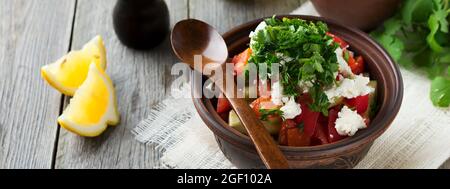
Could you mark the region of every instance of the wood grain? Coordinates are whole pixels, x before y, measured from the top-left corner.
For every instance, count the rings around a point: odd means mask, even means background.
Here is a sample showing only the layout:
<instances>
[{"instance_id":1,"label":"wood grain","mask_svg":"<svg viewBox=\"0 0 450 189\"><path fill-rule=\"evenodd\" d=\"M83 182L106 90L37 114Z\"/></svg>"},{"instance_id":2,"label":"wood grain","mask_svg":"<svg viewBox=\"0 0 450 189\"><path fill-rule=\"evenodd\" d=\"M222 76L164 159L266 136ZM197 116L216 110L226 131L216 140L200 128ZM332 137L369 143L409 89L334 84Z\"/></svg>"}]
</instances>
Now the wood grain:
<instances>
[{"instance_id":1,"label":"wood grain","mask_svg":"<svg viewBox=\"0 0 450 189\"><path fill-rule=\"evenodd\" d=\"M107 72L115 84L117 94L119 110L121 114L121 123L115 127L110 127L98 138L81 138L61 128L56 157L55 168L151 168L150 160L154 158L152 146L147 146L136 141L131 131L141 120L145 118L151 106L164 98L173 78L170 74L171 65L177 61L170 49L168 40L155 49L148 51L136 51L125 47L118 40L114 32L112 24L112 12L115 2L110 0L79 0L78 2L72 49L77 49L95 35L99 34L103 36L107 50L108 62ZM181 19L187 18L187 0L167 0L171 17L171 25Z\"/></svg>"},{"instance_id":2,"label":"wood grain","mask_svg":"<svg viewBox=\"0 0 450 189\"><path fill-rule=\"evenodd\" d=\"M71 0L62 1L56 0L1 0L0 5L0 94L0 168L51 168L52 158L57 129L56 119L59 113L61 94L53 89L42 80L40 74L40 66L54 61L67 52L69 45L75 1Z\"/></svg>"},{"instance_id":3,"label":"wood grain","mask_svg":"<svg viewBox=\"0 0 450 189\"><path fill-rule=\"evenodd\" d=\"M208 1L208 4L201 0L190 0L190 10L189 8L190 18L195 18L206 22L213 26L221 33L223 33L236 26L255 19L266 16L271 16L275 14L287 14L302 4L305 0L287 0L283 1L271 0L248 0L244 1L240 0L224 0ZM266 159L266 166L273 162L273 168L287 168L287 163L280 151L271 148L265 149L261 148L258 152L264 155L265 152L272 153L279 152L279 157L272 159ZM252 140L262 143L273 143L273 140L265 140L263 136L259 142L256 137ZM238 109L241 113L245 113L245 111ZM256 130L256 126L254 132L257 133ZM247 125L251 128L251 125Z\"/></svg>"},{"instance_id":4,"label":"wood grain","mask_svg":"<svg viewBox=\"0 0 450 189\"><path fill-rule=\"evenodd\" d=\"M112 29L111 12L114 4L107 0L94 1L78 0L77 11L72 48L79 48L94 35L103 34L108 52L108 71L116 86L119 106L122 122L117 127L109 128L101 137L90 139L78 137L61 129L56 160L55 168L148 168L156 166L149 163L151 159L155 158L152 146L148 146L138 143L133 137L130 131L141 120L145 118L151 105L164 98L173 78L170 74L170 66L177 61L171 51L168 41L156 49L148 52L140 52L125 48L117 39ZM188 17L188 13L194 17L211 19L213 24L217 25L224 20L229 21L220 25L222 32L233 26L258 17L280 13L287 13L300 5L302 1L286 1L274 3L268 0L260 1L261 5L244 1L217 0L205 2L206 1L183 0L167 0L171 16L171 25L177 21ZM223 8L230 5L230 9ZM190 7L188 12L188 2Z\"/></svg>"},{"instance_id":5,"label":"wood grain","mask_svg":"<svg viewBox=\"0 0 450 189\"><path fill-rule=\"evenodd\" d=\"M276 143L273 138L265 128L265 127L259 118L254 114L254 110L248 106L248 102L243 98L237 98L236 95L238 93L236 84L233 85L231 89L232 90L228 89L227 84L225 79L219 79L215 81L216 86L218 86L225 95L236 113L254 144L256 148L258 154L265 166L269 169L288 169L289 167L288 161ZM224 78L235 77L226 71L226 64L222 64L221 68L223 76L220 78Z\"/></svg>"},{"instance_id":6,"label":"wood grain","mask_svg":"<svg viewBox=\"0 0 450 189\"><path fill-rule=\"evenodd\" d=\"M146 52L130 50L121 45L112 29L111 15L115 0L79 0L76 8L76 0L0 0L0 7L0 96L0 168L51 168L53 160L56 168L149 168L155 166L149 163L151 159L157 158L153 153L153 147L136 142L130 132L140 120L146 117L150 106L164 98L173 79L170 75L170 66L178 60L172 55L167 39L164 44L154 50ZM116 86L122 121L119 126L108 129L101 137L90 139L78 137L62 129L58 133L56 120L60 111L61 94L50 87L40 78L39 67L56 60L70 48L77 49L96 34L103 35L107 47L109 63L108 70ZM200 19L212 24L222 33L234 26L259 17L289 13L306 0L167 0L170 11L172 25L178 20L189 17ZM77 13L72 46L70 47L73 17L76 9ZM450 168L450 160L440 168ZM57 146L56 160L54 154L55 141Z\"/></svg>"}]
</instances>

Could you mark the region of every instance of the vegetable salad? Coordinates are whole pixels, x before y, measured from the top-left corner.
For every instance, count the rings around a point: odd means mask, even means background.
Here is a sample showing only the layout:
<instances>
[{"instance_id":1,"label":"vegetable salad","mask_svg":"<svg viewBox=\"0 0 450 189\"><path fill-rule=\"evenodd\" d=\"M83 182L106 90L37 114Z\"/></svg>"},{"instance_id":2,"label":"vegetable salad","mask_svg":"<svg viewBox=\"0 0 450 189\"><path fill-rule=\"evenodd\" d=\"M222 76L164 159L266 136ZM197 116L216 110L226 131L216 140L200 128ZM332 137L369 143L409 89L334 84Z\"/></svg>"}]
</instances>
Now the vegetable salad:
<instances>
[{"instance_id":1,"label":"vegetable salad","mask_svg":"<svg viewBox=\"0 0 450 189\"><path fill-rule=\"evenodd\" d=\"M274 17L263 21L250 34L250 43L248 49L233 57L234 69L237 77L247 77L249 65L253 64L257 67L266 64L268 69L275 65L280 72L274 73L269 69L266 74L259 74L257 83L258 93L257 98L247 98L249 105L260 119L269 133L273 135L280 145L293 146L311 146L332 143L354 135L361 129L367 128L376 108L376 94L377 82L370 79L365 66L364 58L352 52L348 43L339 37L329 32L327 25L322 22L312 22L294 18L292 19L286 18L278 19ZM246 134L245 130L236 114L232 109L225 97L218 97L217 112L234 128L240 132ZM265 86L267 90L259 90Z\"/></svg>"}]
</instances>

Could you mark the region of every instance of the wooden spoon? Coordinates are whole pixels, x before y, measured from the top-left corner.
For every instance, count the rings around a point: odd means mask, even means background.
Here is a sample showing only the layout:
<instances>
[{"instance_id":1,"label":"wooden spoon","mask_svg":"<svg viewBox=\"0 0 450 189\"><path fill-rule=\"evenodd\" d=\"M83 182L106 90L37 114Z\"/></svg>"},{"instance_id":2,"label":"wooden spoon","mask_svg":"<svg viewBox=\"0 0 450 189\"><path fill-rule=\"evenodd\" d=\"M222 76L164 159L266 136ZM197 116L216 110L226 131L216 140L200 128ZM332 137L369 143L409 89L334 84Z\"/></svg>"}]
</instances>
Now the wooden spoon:
<instances>
[{"instance_id":1,"label":"wooden spoon","mask_svg":"<svg viewBox=\"0 0 450 189\"><path fill-rule=\"evenodd\" d=\"M171 34L171 42L173 50L179 59L201 73L206 64L211 64L220 65L223 74L222 78L233 77L230 73L225 72L224 66L228 56L228 52L226 44L221 35L210 25L201 21L193 19L188 19L179 22L175 25ZM284 155L278 147L274 140L267 131L261 122L256 116L254 112L243 98L238 98L233 94L236 94L234 90L227 90L225 83L225 79L217 79L213 81L222 91L228 99L231 105L235 111L256 147L258 153L266 167L270 169L286 169L290 167ZM194 55L202 55L201 67L196 68L194 65ZM235 85L232 89L238 89Z\"/></svg>"}]
</instances>

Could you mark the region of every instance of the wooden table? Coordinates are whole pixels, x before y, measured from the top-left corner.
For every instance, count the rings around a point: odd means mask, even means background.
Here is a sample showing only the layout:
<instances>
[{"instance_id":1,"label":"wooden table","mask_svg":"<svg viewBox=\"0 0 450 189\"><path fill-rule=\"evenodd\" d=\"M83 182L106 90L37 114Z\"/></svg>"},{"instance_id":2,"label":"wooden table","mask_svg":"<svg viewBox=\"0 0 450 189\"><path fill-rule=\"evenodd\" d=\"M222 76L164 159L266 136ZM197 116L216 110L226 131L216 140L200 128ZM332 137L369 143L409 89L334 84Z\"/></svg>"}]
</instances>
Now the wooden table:
<instances>
[{"instance_id":1,"label":"wooden table","mask_svg":"<svg viewBox=\"0 0 450 189\"><path fill-rule=\"evenodd\" d=\"M0 168L147 168L154 167L150 163L153 156L152 147L135 141L130 131L147 115L151 106L165 97L174 78L170 73L171 67L177 61L170 48L168 40L155 49L146 52L133 50L125 47L118 40L112 28L112 10L115 4L115 0L0 0L0 7ZM72 49L79 49L96 34L103 35L108 57L108 73L116 86L121 122L117 127L109 127L105 133L95 138L82 138L59 127L56 120L67 104L68 98L60 94L41 79L40 67L54 61ZM259 17L291 12L305 0L166 0L171 16L172 26L179 20L190 18L201 19L215 26L220 32L224 32L234 26Z\"/></svg>"},{"instance_id":2,"label":"wooden table","mask_svg":"<svg viewBox=\"0 0 450 189\"><path fill-rule=\"evenodd\" d=\"M154 50L143 52L126 48L119 42L112 28L112 12L115 0L0 0L0 7L0 168L148 168L155 166L150 163L153 157L153 147L138 143L130 132L138 122L146 117L151 106L165 97L174 78L170 73L171 65L177 62L169 46L168 40ZM98 33L104 37L108 56L108 72L115 84L121 116L121 124L116 127L111 127L101 136L94 138L85 138L77 136L59 127L56 120L67 104L68 98L53 89L40 78L40 67L54 61L72 49L79 49L86 42ZM187 18L195 18L203 20L215 26L220 32L224 32L234 26L259 17L291 12L306 0L166 0L170 10L172 25L179 20Z\"/></svg>"}]
</instances>

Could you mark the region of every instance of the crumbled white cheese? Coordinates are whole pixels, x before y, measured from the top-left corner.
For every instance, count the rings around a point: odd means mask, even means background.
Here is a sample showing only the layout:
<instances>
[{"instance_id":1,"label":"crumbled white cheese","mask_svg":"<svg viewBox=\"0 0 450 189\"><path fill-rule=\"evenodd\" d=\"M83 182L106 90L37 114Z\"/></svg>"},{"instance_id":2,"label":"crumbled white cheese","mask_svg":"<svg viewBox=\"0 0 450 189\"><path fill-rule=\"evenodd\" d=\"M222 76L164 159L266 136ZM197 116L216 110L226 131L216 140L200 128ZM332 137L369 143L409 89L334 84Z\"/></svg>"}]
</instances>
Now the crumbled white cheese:
<instances>
[{"instance_id":1,"label":"crumbled white cheese","mask_svg":"<svg viewBox=\"0 0 450 189\"><path fill-rule=\"evenodd\" d=\"M335 123L335 127L339 135L344 136L352 136L360 129L366 128L367 127L365 123L363 118L356 111L353 111L346 106L344 106L338 114L338 117Z\"/></svg>"},{"instance_id":2,"label":"crumbled white cheese","mask_svg":"<svg viewBox=\"0 0 450 189\"><path fill-rule=\"evenodd\" d=\"M277 82L274 82L271 86L271 101L276 105L283 105L282 98L284 97L283 93L283 89L281 84L278 80Z\"/></svg>"},{"instance_id":3,"label":"crumbled white cheese","mask_svg":"<svg viewBox=\"0 0 450 189\"><path fill-rule=\"evenodd\" d=\"M300 104L299 104L295 101L295 97L289 97L289 99L284 106L283 105L280 109L283 113L283 117L286 119L293 119L297 116L301 114L301 109Z\"/></svg>"},{"instance_id":4,"label":"crumbled white cheese","mask_svg":"<svg viewBox=\"0 0 450 189\"><path fill-rule=\"evenodd\" d=\"M272 83L271 90L271 100L273 104L283 106L279 109L283 112L283 117L286 119L292 119L301 114L301 110L300 105L295 101L295 97L290 97L283 95L283 88L280 82L279 81Z\"/></svg>"},{"instance_id":5,"label":"crumbled white cheese","mask_svg":"<svg viewBox=\"0 0 450 189\"><path fill-rule=\"evenodd\" d=\"M371 80L367 77L362 76L364 75L355 75L353 79L347 78L341 79L338 86L333 86L333 88L326 90L325 93L327 96L329 101L333 104L334 100L340 97L344 97L349 99L354 98L359 96L363 96L373 92L375 89L367 85L370 81Z\"/></svg>"},{"instance_id":6,"label":"crumbled white cheese","mask_svg":"<svg viewBox=\"0 0 450 189\"><path fill-rule=\"evenodd\" d=\"M287 103L288 102L290 98L287 96L283 96L282 99L283 104Z\"/></svg>"},{"instance_id":7,"label":"crumbled white cheese","mask_svg":"<svg viewBox=\"0 0 450 189\"><path fill-rule=\"evenodd\" d=\"M339 66L339 72L345 75L346 76L352 76L353 74L353 73L350 67L346 61L345 60L343 56L343 51L339 46L335 51L336 57L337 55L337 59Z\"/></svg>"},{"instance_id":8,"label":"crumbled white cheese","mask_svg":"<svg viewBox=\"0 0 450 189\"><path fill-rule=\"evenodd\" d=\"M255 30L250 32L249 37L251 38L255 35L256 35L257 32L261 30L264 30L267 25L265 22L266 21L262 21L255 29Z\"/></svg>"}]
</instances>

